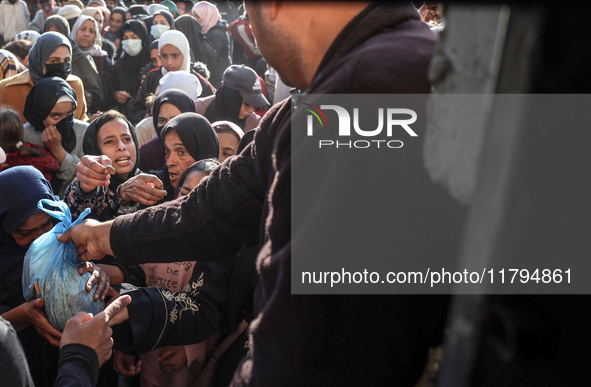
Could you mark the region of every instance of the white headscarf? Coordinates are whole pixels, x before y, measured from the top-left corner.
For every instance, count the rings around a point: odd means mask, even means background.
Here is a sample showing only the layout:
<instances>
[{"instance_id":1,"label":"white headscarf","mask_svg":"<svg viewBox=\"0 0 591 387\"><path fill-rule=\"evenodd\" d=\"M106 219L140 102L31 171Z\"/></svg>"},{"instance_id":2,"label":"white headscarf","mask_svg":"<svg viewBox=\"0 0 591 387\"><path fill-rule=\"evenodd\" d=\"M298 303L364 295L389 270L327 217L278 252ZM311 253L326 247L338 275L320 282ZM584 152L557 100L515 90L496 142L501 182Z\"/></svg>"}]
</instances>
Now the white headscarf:
<instances>
[{"instance_id":1,"label":"white headscarf","mask_svg":"<svg viewBox=\"0 0 591 387\"><path fill-rule=\"evenodd\" d=\"M168 9L166 6L159 4L151 4L147 7L147 11L149 15L154 15L154 13L160 10L164 10L168 11Z\"/></svg>"},{"instance_id":2,"label":"white headscarf","mask_svg":"<svg viewBox=\"0 0 591 387\"><path fill-rule=\"evenodd\" d=\"M22 39L30 41L31 43L35 43L37 41L41 34L40 35L37 31L31 30L26 30L19 33L15 36L14 40L17 40Z\"/></svg>"},{"instance_id":3,"label":"white headscarf","mask_svg":"<svg viewBox=\"0 0 591 387\"><path fill-rule=\"evenodd\" d=\"M71 19L79 17L82 11L78 6L71 4L63 6L62 6L58 12L57 11L57 15L64 17L66 19Z\"/></svg>"},{"instance_id":4,"label":"white headscarf","mask_svg":"<svg viewBox=\"0 0 591 387\"><path fill-rule=\"evenodd\" d=\"M202 86L198 78L194 74L184 71L171 71L162 77L159 82L161 87L160 93L170 89L179 89L185 91L194 101L202 94Z\"/></svg>"},{"instance_id":5,"label":"white headscarf","mask_svg":"<svg viewBox=\"0 0 591 387\"><path fill-rule=\"evenodd\" d=\"M95 28L96 34L95 40L93 46L87 49L80 48L84 51L89 53L93 56L103 56L108 54L104 51L103 51L100 45L100 33L97 21L91 16L85 15L80 15L73 26L70 36L70 40L77 45L77 41L76 36L77 32L83 23L89 20L93 22Z\"/></svg>"},{"instance_id":6,"label":"white headscarf","mask_svg":"<svg viewBox=\"0 0 591 387\"><path fill-rule=\"evenodd\" d=\"M189 43L186 37L182 32L175 30L170 30L165 32L164 32L158 41L158 51L160 52L163 46L170 44L176 47L180 50L184 57L182 66L179 70L183 71L190 72L190 50ZM163 65L162 69L162 73L166 75L167 71Z\"/></svg>"},{"instance_id":7,"label":"white headscarf","mask_svg":"<svg viewBox=\"0 0 591 387\"><path fill-rule=\"evenodd\" d=\"M201 19L200 25L201 23L203 33L206 34L212 27L216 25L221 18L218 8L213 4L206 1L201 1L193 6L192 11L193 16L199 16Z\"/></svg>"}]
</instances>

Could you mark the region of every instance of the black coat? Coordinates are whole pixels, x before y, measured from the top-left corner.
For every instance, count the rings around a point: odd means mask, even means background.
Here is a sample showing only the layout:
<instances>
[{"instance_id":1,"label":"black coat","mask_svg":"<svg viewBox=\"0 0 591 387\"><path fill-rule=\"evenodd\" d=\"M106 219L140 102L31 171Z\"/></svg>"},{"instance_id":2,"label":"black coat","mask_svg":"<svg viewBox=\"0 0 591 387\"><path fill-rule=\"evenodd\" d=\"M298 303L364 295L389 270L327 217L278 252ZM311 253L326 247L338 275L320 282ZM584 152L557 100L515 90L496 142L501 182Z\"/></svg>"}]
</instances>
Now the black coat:
<instances>
[{"instance_id":1,"label":"black coat","mask_svg":"<svg viewBox=\"0 0 591 387\"><path fill-rule=\"evenodd\" d=\"M177 259L190 259L196 251L203 261L232 255L242 244L254 245L260 241L264 243L257 262L260 278L255 307L256 318L251 326L251 353L234 376L245 385L274 386L351 385L415 385L424 368L429 347L440 343L449 297L421 296L291 295L291 234L299 231L291 229L291 100L286 101L271 108L262 120L252 142L238 156L228 159L188 196L132 215L116 218L111 230L111 246L116 256L126 260L128 264L152 261L172 252ZM338 93L356 94L371 93L429 93L428 68L437 38L419 18L415 6L373 3L349 23L329 48L307 92L323 94ZM450 201L445 236L436 225L420 224L403 214L396 221L409 223L408 234L395 236L401 243L393 247L393 257L412 257L412 234L430 235L435 246L448 246L449 235L460 239L465 211L429 180L421 164L407 170L405 164L391 166L404 176L408 193L427 188L434 199ZM336 176L317 199L317 209L329 208L334 195L342 195L342 187L353 183L350 176ZM338 171L338 159L334 159L321 168ZM405 206L421 206L411 196ZM446 255L458 253L454 248L439 252ZM420 158L420 152L407 152L409 157ZM323 213L306 215L310 222Z\"/></svg>"}]
</instances>

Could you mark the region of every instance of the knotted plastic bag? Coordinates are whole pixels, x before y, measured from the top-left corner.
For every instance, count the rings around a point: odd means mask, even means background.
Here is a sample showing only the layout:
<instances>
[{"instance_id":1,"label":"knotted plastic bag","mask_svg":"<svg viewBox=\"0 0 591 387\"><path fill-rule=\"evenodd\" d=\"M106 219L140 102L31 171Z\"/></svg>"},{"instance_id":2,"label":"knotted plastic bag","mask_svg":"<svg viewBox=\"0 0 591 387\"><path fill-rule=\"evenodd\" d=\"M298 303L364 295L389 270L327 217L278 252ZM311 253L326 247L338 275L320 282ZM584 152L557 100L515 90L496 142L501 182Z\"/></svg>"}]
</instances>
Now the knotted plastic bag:
<instances>
[{"instance_id":1,"label":"knotted plastic bag","mask_svg":"<svg viewBox=\"0 0 591 387\"><path fill-rule=\"evenodd\" d=\"M94 301L93 296L96 286L90 292L86 291L85 286L92 273L79 274L78 269L81 263L77 259L78 255L77 250L73 242L63 243L57 240L57 235L65 233L72 226L79 223L90 213L90 209L86 209L75 222L72 222L70 210L64 202L41 199L38 204L38 208L61 221L50 230L42 235L33 242L25 255L22 281L24 298L28 301L34 298L43 298L48 319L56 329L63 331L67 320L81 310L95 315L103 310L105 306L104 301ZM44 204L59 209L59 211L45 209Z\"/></svg>"}]
</instances>

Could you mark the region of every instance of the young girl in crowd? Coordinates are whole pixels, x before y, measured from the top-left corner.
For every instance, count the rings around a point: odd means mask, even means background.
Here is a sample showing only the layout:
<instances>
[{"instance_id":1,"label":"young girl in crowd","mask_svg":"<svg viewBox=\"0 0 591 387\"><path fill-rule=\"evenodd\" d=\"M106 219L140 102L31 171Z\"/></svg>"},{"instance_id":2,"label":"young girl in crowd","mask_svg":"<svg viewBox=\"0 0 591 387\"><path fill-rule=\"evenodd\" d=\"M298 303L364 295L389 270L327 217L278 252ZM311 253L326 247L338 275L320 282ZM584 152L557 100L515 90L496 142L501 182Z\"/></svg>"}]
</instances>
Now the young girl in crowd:
<instances>
[{"instance_id":1,"label":"young girl in crowd","mask_svg":"<svg viewBox=\"0 0 591 387\"><path fill-rule=\"evenodd\" d=\"M12 167L20 165L31 165L38 169L48 181L51 181L51 176L57 169L59 165L58 162L48 151L37 145L29 143L23 143L23 125L18 114L14 110L3 108L0 111L0 146L6 154L6 160L0 166L0 171Z\"/></svg>"},{"instance_id":2,"label":"young girl in crowd","mask_svg":"<svg viewBox=\"0 0 591 387\"><path fill-rule=\"evenodd\" d=\"M133 212L137 209L138 203L131 201L122 201L119 195L122 184L139 173L137 166L139 153L135 131L133 127L122 114L114 110L110 110L97 118L89 125L84 136L83 147L84 154L97 156L106 155L112 162L110 183L108 187L94 185L85 179L81 180L75 178L65 191L64 201L69 205L74 220L87 208L91 208L92 212L89 216L101 221L109 220L118 215Z\"/></svg>"},{"instance_id":3,"label":"young girl in crowd","mask_svg":"<svg viewBox=\"0 0 591 387\"><path fill-rule=\"evenodd\" d=\"M76 166L80 159L84 155L82 147L83 138L88 124L73 117L73 113L77 106L76 94L67 82L57 76L43 79L37 82L28 95L25 103L24 114L29 122L24 125L24 133L23 138L25 142L29 142L47 148L58 161L59 166L51 181L54 191L62 198L66 186L74 177L76 173Z\"/></svg>"},{"instance_id":4,"label":"young girl in crowd","mask_svg":"<svg viewBox=\"0 0 591 387\"><path fill-rule=\"evenodd\" d=\"M65 191L64 201L70 209L74 220L86 209L90 207L92 211L88 217L102 221L110 220L120 215L136 211L138 207L138 202L134 200L140 193L136 189L138 185L150 184L158 189L162 189L162 182L152 175L141 174L137 167L139 152L134 128L121 113L114 110L110 110L100 116L89 125L84 137L83 148L85 155L96 156L106 155L111 161L110 171L111 175L109 186L97 186L95 181L79 173ZM110 256L101 261L114 266L104 267L113 284L125 282L140 286L145 284L145 277L142 270L137 267L124 267L120 265ZM164 197L166 191L161 191L159 199ZM157 199L150 203L155 204Z\"/></svg>"},{"instance_id":5,"label":"young girl in crowd","mask_svg":"<svg viewBox=\"0 0 591 387\"><path fill-rule=\"evenodd\" d=\"M220 145L220 153L218 158L220 162L222 162L229 157L237 154L239 144L244 135L244 133L240 127L229 121L217 121L212 124L212 126L216 132Z\"/></svg>"},{"instance_id":6,"label":"young girl in crowd","mask_svg":"<svg viewBox=\"0 0 591 387\"><path fill-rule=\"evenodd\" d=\"M184 34L178 31L173 30L164 32L159 40L158 47L159 52L162 62L162 67L153 70L146 74L141 87L136 96L128 102L128 115L132 123L137 123L147 116L147 111L145 105L145 101L147 94L155 92L160 80L168 71L181 71L191 72L199 77L202 87L202 96L208 96L214 94L215 90L207 80L201 75L192 70L190 66L190 50L188 41Z\"/></svg>"}]
</instances>

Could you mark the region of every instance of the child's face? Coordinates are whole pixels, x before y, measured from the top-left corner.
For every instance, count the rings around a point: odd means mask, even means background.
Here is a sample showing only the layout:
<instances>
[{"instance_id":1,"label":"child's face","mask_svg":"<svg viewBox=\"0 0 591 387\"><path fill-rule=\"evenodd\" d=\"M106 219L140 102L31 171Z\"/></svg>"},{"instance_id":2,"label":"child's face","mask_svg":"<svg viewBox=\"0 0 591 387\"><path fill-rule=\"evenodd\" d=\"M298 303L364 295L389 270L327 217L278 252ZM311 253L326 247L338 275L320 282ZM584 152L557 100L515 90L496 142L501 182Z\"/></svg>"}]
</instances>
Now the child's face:
<instances>
[{"instance_id":1,"label":"child's face","mask_svg":"<svg viewBox=\"0 0 591 387\"><path fill-rule=\"evenodd\" d=\"M207 174L201 171L193 171L187 175L179 191L178 198L189 194L200 182Z\"/></svg>"},{"instance_id":2,"label":"child's face","mask_svg":"<svg viewBox=\"0 0 591 387\"><path fill-rule=\"evenodd\" d=\"M227 158L236 154L240 140L237 135L227 132L221 132L217 133L219 144L220 151L219 154L219 161L222 162Z\"/></svg>"},{"instance_id":3,"label":"child's face","mask_svg":"<svg viewBox=\"0 0 591 387\"><path fill-rule=\"evenodd\" d=\"M136 146L126 123L120 119L115 119L104 124L99 130L97 134L97 141L102 154L107 156L112 160L112 164L115 169L117 175L122 178L126 178L128 174L132 171L136 163Z\"/></svg>"},{"instance_id":4,"label":"child's face","mask_svg":"<svg viewBox=\"0 0 591 387\"><path fill-rule=\"evenodd\" d=\"M61 102L56 104L55 104L48 116L43 120L43 122L46 128L52 125L57 125L61 120L74 113L75 108L74 103L70 102Z\"/></svg>"}]
</instances>

